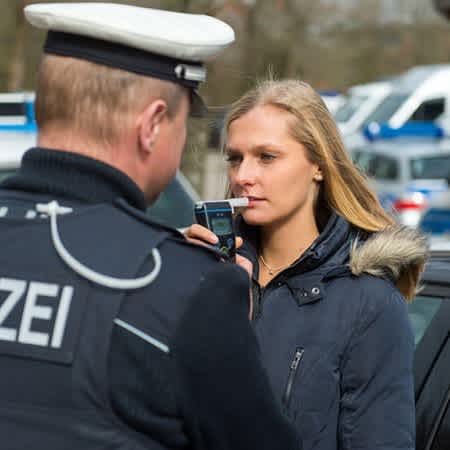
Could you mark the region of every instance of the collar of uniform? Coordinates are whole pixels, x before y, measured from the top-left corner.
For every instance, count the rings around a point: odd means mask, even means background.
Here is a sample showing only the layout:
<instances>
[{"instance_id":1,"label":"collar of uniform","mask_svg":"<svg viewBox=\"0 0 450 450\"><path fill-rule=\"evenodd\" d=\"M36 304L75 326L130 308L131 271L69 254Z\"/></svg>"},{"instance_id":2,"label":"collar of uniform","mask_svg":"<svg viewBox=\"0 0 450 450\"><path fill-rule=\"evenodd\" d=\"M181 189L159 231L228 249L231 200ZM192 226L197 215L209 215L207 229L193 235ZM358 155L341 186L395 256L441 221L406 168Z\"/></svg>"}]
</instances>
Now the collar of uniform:
<instances>
[{"instance_id":1,"label":"collar of uniform","mask_svg":"<svg viewBox=\"0 0 450 450\"><path fill-rule=\"evenodd\" d=\"M143 193L139 188L127 175L111 166L97 160L77 154L59 150L35 147L29 150L23 156L21 167L17 174L0 183L2 188L27 191L70 198L90 203L110 202L117 198L123 198L131 205L142 210L146 210L146 204Z\"/></svg>"}]
</instances>

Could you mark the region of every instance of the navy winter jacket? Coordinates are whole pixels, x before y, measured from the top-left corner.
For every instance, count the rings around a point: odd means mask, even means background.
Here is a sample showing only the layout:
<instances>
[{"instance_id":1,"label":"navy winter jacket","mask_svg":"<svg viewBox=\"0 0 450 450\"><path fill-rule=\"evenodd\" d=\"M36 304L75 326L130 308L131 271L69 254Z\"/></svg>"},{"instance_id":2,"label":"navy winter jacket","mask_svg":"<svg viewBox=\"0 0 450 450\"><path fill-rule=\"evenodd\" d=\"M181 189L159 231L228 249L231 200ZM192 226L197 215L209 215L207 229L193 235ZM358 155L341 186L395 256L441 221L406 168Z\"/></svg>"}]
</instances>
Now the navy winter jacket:
<instances>
[{"instance_id":1,"label":"navy winter jacket","mask_svg":"<svg viewBox=\"0 0 450 450\"><path fill-rule=\"evenodd\" d=\"M278 275L263 289L258 284L258 230L238 219L238 229L245 242L240 252L254 262L254 326L259 340L264 361L275 393L302 436L305 450L414 450L415 428L413 377L413 363L414 341L407 312L406 302L395 285L397 274L413 268L414 262L409 255L421 254L423 262L426 251L423 239L413 231L402 228L376 233L352 251L352 243L357 237L364 240L367 236L361 236L342 218L333 214L318 238L299 260ZM367 273L375 273L383 276L374 276Z\"/></svg>"}]
</instances>

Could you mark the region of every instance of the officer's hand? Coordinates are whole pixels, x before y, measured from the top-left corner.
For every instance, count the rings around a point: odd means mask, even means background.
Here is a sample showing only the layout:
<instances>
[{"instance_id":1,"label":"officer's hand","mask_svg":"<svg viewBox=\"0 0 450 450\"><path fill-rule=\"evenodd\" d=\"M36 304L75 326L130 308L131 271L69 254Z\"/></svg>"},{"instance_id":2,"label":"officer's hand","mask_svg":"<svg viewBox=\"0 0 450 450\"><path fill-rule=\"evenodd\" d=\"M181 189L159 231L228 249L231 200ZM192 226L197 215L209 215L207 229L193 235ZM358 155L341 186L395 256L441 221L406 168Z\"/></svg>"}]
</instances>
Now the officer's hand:
<instances>
[{"instance_id":1,"label":"officer's hand","mask_svg":"<svg viewBox=\"0 0 450 450\"><path fill-rule=\"evenodd\" d=\"M207 228L198 224L194 224L189 227L183 230L183 234L185 235L186 239L192 243L199 245L215 245L218 241L218 237L211 231Z\"/></svg>"},{"instance_id":2,"label":"officer's hand","mask_svg":"<svg viewBox=\"0 0 450 450\"><path fill-rule=\"evenodd\" d=\"M199 245L215 245L219 240L217 236L211 231L207 228L198 224L194 224L189 227L183 230L183 234L185 235L186 239L192 243ZM236 263L246 270L249 274L250 278L252 275L252 263L248 259L243 257L239 255L236 255ZM241 247L243 243L243 239L240 237L236 237L235 245L237 249Z\"/></svg>"}]
</instances>

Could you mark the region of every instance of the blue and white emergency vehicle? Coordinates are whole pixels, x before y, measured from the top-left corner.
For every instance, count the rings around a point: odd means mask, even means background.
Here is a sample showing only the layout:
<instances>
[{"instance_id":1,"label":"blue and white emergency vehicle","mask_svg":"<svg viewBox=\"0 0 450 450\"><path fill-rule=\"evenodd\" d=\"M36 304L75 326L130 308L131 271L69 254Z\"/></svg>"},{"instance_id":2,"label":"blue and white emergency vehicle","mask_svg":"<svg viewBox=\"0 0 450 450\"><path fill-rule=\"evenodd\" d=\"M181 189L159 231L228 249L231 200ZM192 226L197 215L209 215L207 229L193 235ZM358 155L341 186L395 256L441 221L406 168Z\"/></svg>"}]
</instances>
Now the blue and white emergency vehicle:
<instances>
[{"instance_id":1,"label":"blue and white emergency vehicle","mask_svg":"<svg viewBox=\"0 0 450 450\"><path fill-rule=\"evenodd\" d=\"M384 208L395 215L401 223L414 227L418 226L424 214L433 203L449 192L450 166L450 139L445 136L442 129L431 123L412 123L396 129L384 125L372 130L372 134L366 133L370 140L365 144L352 151L351 155L356 164L369 176L369 181L377 193Z\"/></svg>"},{"instance_id":2,"label":"blue and white emergency vehicle","mask_svg":"<svg viewBox=\"0 0 450 450\"><path fill-rule=\"evenodd\" d=\"M34 103L35 95L31 92L18 92L16 93L4 93L0 94L0 180L14 172L19 165L23 154L26 150L36 144L37 132L37 128L34 113Z\"/></svg>"}]
</instances>

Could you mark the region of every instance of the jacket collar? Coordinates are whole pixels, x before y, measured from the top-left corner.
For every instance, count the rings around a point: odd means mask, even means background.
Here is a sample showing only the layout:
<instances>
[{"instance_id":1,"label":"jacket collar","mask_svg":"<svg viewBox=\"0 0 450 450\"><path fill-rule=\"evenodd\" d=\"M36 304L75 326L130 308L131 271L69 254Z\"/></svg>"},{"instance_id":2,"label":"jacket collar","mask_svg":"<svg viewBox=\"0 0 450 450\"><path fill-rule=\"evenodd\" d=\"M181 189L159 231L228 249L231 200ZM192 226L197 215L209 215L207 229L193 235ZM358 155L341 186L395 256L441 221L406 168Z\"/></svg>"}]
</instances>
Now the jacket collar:
<instances>
[{"instance_id":1,"label":"jacket collar","mask_svg":"<svg viewBox=\"0 0 450 450\"><path fill-rule=\"evenodd\" d=\"M63 151L36 147L29 150L23 156L21 166L16 175L12 176L1 183L1 188L32 192L70 198L90 203L110 202L119 197L123 198L131 205L143 211L147 208L143 193L135 183L124 173L100 161L77 154Z\"/></svg>"},{"instance_id":2,"label":"jacket collar","mask_svg":"<svg viewBox=\"0 0 450 450\"><path fill-rule=\"evenodd\" d=\"M355 239L357 232L347 221L337 214L332 212L324 228L318 237L299 259L293 263L290 267L281 272L276 278L285 278L306 272L317 270L317 275L321 277L334 267L347 263L351 246L351 242ZM258 258L259 240L259 228L246 224L242 216L238 216L236 222L236 228L237 234L243 238L244 242L243 246L239 249L239 253L243 256L247 257L253 264L254 269L253 278L258 280L259 270Z\"/></svg>"}]
</instances>

